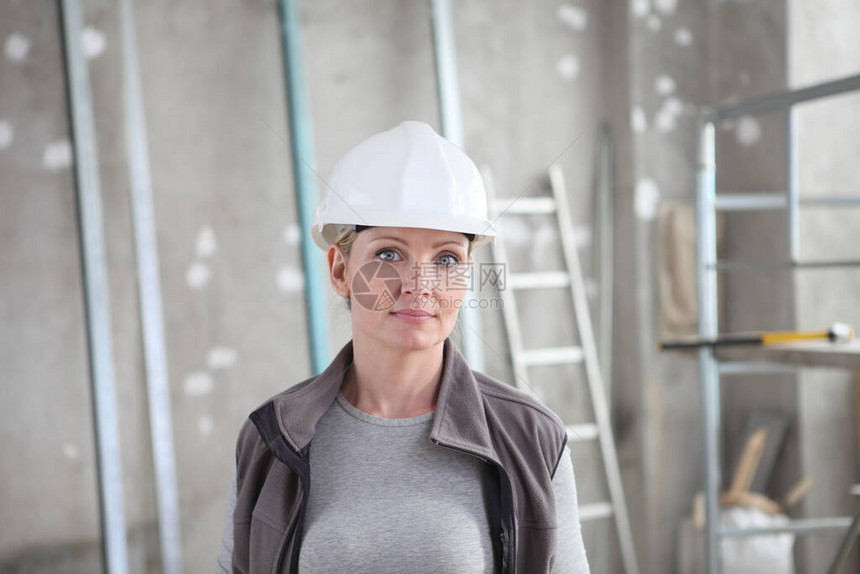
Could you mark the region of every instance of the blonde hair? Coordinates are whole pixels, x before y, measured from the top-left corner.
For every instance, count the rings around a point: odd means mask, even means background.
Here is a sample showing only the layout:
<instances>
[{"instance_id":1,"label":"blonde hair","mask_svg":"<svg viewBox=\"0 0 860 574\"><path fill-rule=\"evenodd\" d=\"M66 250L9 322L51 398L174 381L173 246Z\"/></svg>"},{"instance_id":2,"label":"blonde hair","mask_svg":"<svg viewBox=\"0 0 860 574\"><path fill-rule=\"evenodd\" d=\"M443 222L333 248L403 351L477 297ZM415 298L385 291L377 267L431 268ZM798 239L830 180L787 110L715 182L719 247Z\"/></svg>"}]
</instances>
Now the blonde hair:
<instances>
[{"instance_id":1,"label":"blonde hair","mask_svg":"<svg viewBox=\"0 0 860 574\"><path fill-rule=\"evenodd\" d=\"M345 260L349 259L350 252L353 244L357 238L358 234L353 227L347 226L340 231L336 237L334 244L338 246L344 256ZM472 245L473 245L472 241L469 241L467 251L467 256L470 261L471 259ZM347 309L351 312L351 298L349 297L344 297Z\"/></svg>"},{"instance_id":2,"label":"blonde hair","mask_svg":"<svg viewBox=\"0 0 860 574\"><path fill-rule=\"evenodd\" d=\"M339 246L345 257L348 258L351 248L357 237L358 233L351 227L346 227L340 231L336 238L334 243Z\"/></svg>"}]
</instances>

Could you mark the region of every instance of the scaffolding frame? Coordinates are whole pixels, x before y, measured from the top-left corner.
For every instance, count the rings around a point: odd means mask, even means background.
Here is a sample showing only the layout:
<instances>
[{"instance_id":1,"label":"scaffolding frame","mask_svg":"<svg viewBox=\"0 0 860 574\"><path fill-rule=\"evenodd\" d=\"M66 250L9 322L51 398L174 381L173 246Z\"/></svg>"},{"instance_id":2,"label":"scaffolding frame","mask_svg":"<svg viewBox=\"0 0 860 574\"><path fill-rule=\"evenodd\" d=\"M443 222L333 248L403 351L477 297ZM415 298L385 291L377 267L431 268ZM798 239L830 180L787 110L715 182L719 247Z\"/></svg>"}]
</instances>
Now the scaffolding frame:
<instances>
[{"instance_id":1,"label":"scaffolding frame","mask_svg":"<svg viewBox=\"0 0 860 574\"><path fill-rule=\"evenodd\" d=\"M799 209L803 204L824 207L860 206L860 197L832 197L800 200L795 105L860 90L860 74L800 89L784 91L725 106L703 108L697 122L698 162L696 173L696 261L699 337L712 338L719 335L717 274L721 272L746 271L780 268L796 269L848 267L860 267L860 260L800 261ZM784 193L716 194L716 124L739 116L764 114L782 111L785 124L786 189ZM699 350L700 407L702 418L702 453L706 514L704 537L704 557L707 574L721 574L720 540L724 537L741 537L788 532L802 534L849 528L852 517L827 517L814 519L794 520L779 528L723 529L720 523L719 494L721 469L719 451L720 429L720 374L727 374L715 356L713 348L706 346ZM786 213L789 261L722 261L717 258L716 231L716 211L762 211L783 209ZM735 362L731 366L731 374L761 372L762 364L752 362L746 370L743 364ZM786 365L773 365L774 372L786 372Z\"/></svg>"}]
</instances>

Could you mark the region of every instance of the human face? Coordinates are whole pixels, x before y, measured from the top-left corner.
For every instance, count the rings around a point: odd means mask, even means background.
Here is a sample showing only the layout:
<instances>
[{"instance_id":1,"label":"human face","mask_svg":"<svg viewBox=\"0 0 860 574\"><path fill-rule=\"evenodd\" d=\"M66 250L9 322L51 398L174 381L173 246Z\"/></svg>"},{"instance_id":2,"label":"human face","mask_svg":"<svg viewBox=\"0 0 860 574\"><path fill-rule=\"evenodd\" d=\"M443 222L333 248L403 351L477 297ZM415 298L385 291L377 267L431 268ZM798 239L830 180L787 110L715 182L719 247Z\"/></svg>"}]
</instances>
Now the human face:
<instances>
[{"instance_id":1,"label":"human face","mask_svg":"<svg viewBox=\"0 0 860 574\"><path fill-rule=\"evenodd\" d=\"M370 338L382 345L405 350L419 350L441 344L453 330L468 284L468 240L463 233L413 228L373 227L358 233L345 266L345 279L350 290L353 331L354 336Z\"/></svg>"}]
</instances>

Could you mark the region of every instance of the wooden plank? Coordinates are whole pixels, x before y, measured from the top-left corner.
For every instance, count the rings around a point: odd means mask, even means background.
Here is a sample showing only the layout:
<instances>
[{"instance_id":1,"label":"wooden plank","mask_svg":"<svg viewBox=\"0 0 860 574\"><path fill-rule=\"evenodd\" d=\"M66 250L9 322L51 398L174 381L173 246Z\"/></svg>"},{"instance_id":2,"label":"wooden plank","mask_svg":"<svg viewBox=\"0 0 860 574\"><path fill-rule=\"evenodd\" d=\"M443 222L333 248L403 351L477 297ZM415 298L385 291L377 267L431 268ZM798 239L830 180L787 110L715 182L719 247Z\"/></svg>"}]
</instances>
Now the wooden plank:
<instances>
[{"instance_id":1,"label":"wooden plank","mask_svg":"<svg viewBox=\"0 0 860 574\"><path fill-rule=\"evenodd\" d=\"M767 428L761 427L754 432L747 440L744 449L740 458L731 483L730 492L735 494L748 492L755 476L756 471L767 441L768 435Z\"/></svg>"},{"instance_id":2,"label":"wooden plank","mask_svg":"<svg viewBox=\"0 0 860 574\"><path fill-rule=\"evenodd\" d=\"M759 462L758 467L749 490L756 492L766 492L779 454L782 448L789 421L787 416L779 412L764 410L757 410L750 414L747 424L745 436L751 435L757 428L766 427L768 431L768 440Z\"/></svg>"},{"instance_id":3,"label":"wooden plank","mask_svg":"<svg viewBox=\"0 0 860 574\"><path fill-rule=\"evenodd\" d=\"M784 499L784 506L787 508L791 508L800 502L810 491L814 483L813 479L809 478L805 478L799 482L789 490Z\"/></svg>"}]
</instances>

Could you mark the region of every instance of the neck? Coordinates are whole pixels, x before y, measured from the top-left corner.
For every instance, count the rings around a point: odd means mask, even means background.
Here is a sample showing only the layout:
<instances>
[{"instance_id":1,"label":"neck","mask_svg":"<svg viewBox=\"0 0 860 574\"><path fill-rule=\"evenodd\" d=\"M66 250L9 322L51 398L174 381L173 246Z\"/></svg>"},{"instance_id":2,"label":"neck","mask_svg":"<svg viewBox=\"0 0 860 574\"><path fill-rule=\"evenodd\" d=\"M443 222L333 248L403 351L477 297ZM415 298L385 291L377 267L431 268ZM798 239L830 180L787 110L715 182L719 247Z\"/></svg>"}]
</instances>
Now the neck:
<instances>
[{"instance_id":1,"label":"neck","mask_svg":"<svg viewBox=\"0 0 860 574\"><path fill-rule=\"evenodd\" d=\"M443 343L425 349L410 351L369 343L363 339L353 337L353 361L346 374L341 390L344 396L353 406L366 413L383 418L407 418L434 411L443 368Z\"/></svg>"}]
</instances>

